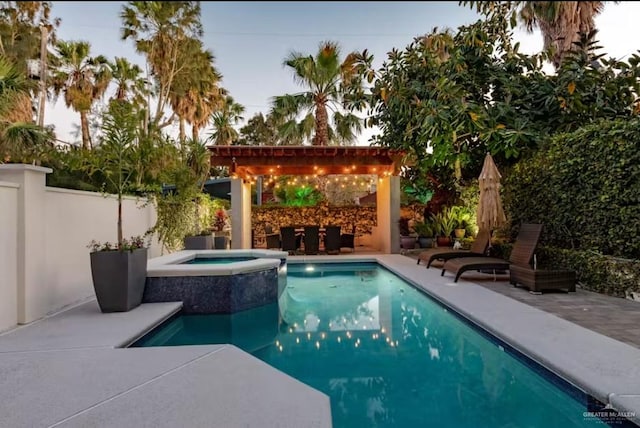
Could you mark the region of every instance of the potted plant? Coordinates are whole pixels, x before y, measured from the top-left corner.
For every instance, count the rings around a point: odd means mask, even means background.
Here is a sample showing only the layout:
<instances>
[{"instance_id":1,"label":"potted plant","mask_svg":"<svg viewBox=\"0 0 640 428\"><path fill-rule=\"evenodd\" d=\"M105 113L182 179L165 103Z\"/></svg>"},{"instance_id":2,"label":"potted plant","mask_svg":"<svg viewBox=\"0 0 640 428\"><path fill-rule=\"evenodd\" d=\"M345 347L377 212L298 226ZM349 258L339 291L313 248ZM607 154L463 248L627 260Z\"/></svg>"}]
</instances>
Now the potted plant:
<instances>
[{"instance_id":1,"label":"potted plant","mask_svg":"<svg viewBox=\"0 0 640 428\"><path fill-rule=\"evenodd\" d=\"M194 207L195 211L193 215L194 222L193 233L184 237L184 246L186 250L209 250L214 248L213 240L213 236L209 228L213 220L211 214L210 199L208 195L200 193L193 200Z\"/></svg>"},{"instance_id":2,"label":"potted plant","mask_svg":"<svg viewBox=\"0 0 640 428\"><path fill-rule=\"evenodd\" d=\"M147 269L147 249L142 237L124 238L122 226L122 202L124 193L133 188L135 166L133 162L136 149L137 127L136 115L132 105L127 101L111 100L102 125L103 135L100 147L85 166L90 174L100 173L105 180L105 191L114 191L117 195L117 244L93 242L89 243L92 278L98 304L102 312L121 312L128 311L140 305L144 291Z\"/></svg>"},{"instance_id":3,"label":"potted plant","mask_svg":"<svg viewBox=\"0 0 640 428\"><path fill-rule=\"evenodd\" d=\"M435 234L434 230L434 226L432 222L424 221L422 222L416 222L414 226L414 230L418 235L418 242L421 248L429 248L433 247Z\"/></svg>"},{"instance_id":4,"label":"potted plant","mask_svg":"<svg viewBox=\"0 0 640 428\"><path fill-rule=\"evenodd\" d=\"M185 236L184 241L184 246L186 250L208 250L213 248L213 237L211 232L206 229L202 229L196 233L198 234Z\"/></svg>"},{"instance_id":5,"label":"potted plant","mask_svg":"<svg viewBox=\"0 0 640 428\"><path fill-rule=\"evenodd\" d=\"M455 229L456 223L455 217L453 216L450 208L445 208L437 214L433 214L432 217L433 221L437 228L437 246L451 246L451 235Z\"/></svg>"},{"instance_id":6,"label":"potted plant","mask_svg":"<svg viewBox=\"0 0 640 428\"><path fill-rule=\"evenodd\" d=\"M126 312L141 304L146 282L147 268L147 250L143 238L139 236L128 239L124 238L117 244L107 242L101 243L94 240L88 245L91 250L90 259L93 284L98 304L102 313L117 312Z\"/></svg>"},{"instance_id":7,"label":"potted plant","mask_svg":"<svg viewBox=\"0 0 640 428\"><path fill-rule=\"evenodd\" d=\"M414 249L415 247L416 239L413 235L412 237L409 222L409 218L402 216L398 221L399 229L401 237L401 249Z\"/></svg>"},{"instance_id":8,"label":"potted plant","mask_svg":"<svg viewBox=\"0 0 640 428\"><path fill-rule=\"evenodd\" d=\"M454 231L455 236L457 239L461 239L465 237L467 228L470 222L472 217L470 212L466 208L462 206L455 206L451 208L451 213L455 220L456 225Z\"/></svg>"},{"instance_id":9,"label":"potted plant","mask_svg":"<svg viewBox=\"0 0 640 428\"><path fill-rule=\"evenodd\" d=\"M214 249L227 249L228 241L228 236L223 232L226 225L227 215L224 209L220 208L216 212L214 220L213 227L215 233L214 242Z\"/></svg>"}]
</instances>

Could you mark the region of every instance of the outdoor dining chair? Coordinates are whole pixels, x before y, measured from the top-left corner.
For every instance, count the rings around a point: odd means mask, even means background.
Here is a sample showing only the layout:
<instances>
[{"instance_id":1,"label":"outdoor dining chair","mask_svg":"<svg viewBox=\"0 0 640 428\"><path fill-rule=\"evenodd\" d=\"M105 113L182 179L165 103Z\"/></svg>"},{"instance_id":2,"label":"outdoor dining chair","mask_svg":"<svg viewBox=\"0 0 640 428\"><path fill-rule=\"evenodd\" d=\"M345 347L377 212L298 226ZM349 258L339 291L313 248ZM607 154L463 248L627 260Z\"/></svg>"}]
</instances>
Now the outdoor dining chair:
<instances>
[{"instance_id":1,"label":"outdoor dining chair","mask_svg":"<svg viewBox=\"0 0 640 428\"><path fill-rule=\"evenodd\" d=\"M295 227L291 226L280 227L281 247L283 251L287 251L290 254L296 254L299 248L299 238L296 234Z\"/></svg>"},{"instance_id":2,"label":"outdoor dining chair","mask_svg":"<svg viewBox=\"0 0 640 428\"><path fill-rule=\"evenodd\" d=\"M341 242L340 245L341 248L350 248L354 253L355 249L355 244L354 244L356 229L355 224L353 227L352 225L351 233L347 233L341 234L340 239Z\"/></svg>"},{"instance_id":3,"label":"outdoor dining chair","mask_svg":"<svg viewBox=\"0 0 640 428\"><path fill-rule=\"evenodd\" d=\"M341 241L340 234L341 229L340 226L332 226L325 226L324 249L327 254L340 254Z\"/></svg>"},{"instance_id":4,"label":"outdoor dining chair","mask_svg":"<svg viewBox=\"0 0 640 428\"><path fill-rule=\"evenodd\" d=\"M308 225L304 227L304 234L303 238L304 242L304 253L307 255L314 255L318 254L319 250L319 232L320 226L315 226Z\"/></svg>"}]
</instances>

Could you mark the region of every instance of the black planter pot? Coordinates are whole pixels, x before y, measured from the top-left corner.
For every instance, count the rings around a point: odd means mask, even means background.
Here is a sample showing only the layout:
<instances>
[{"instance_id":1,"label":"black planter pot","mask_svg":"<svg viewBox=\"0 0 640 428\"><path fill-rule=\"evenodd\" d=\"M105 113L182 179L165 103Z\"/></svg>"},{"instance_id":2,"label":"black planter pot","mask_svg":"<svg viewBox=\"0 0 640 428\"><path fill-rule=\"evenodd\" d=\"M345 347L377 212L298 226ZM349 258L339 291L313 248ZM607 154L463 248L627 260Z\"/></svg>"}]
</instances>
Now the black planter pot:
<instances>
[{"instance_id":1,"label":"black planter pot","mask_svg":"<svg viewBox=\"0 0 640 428\"><path fill-rule=\"evenodd\" d=\"M433 238L425 237L420 237L419 236L418 241L420 248L432 248L434 243L434 242Z\"/></svg>"},{"instance_id":2,"label":"black planter pot","mask_svg":"<svg viewBox=\"0 0 640 428\"><path fill-rule=\"evenodd\" d=\"M416 238L411 236L401 236L401 248L404 249L414 249L415 247L416 242Z\"/></svg>"},{"instance_id":3,"label":"black planter pot","mask_svg":"<svg viewBox=\"0 0 640 428\"><path fill-rule=\"evenodd\" d=\"M208 250L213 249L213 240L212 235L200 235L198 236L188 236L184 238L184 245L186 250Z\"/></svg>"},{"instance_id":4,"label":"black planter pot","mask_svg":"<svg viewBox=\"0 0 640 428\"><path fill-rule=\"evenodd\" d=\"M214 239L214 249L227 249L228 240L228 236L215 236Z\"/></svg>"},{"instance_id":5,"label":"black planter pot","mask_svg":"<svg viewBox=\"0 0 640 428\"><path fill-rule=\"evenodd\" d=\"M144 293L147 271L147 249L143 248L132 251L100 251L90 253L91 269L94 288L99 306L102 312L126 312L140 305Z\"/></svg>"}]
</instances>

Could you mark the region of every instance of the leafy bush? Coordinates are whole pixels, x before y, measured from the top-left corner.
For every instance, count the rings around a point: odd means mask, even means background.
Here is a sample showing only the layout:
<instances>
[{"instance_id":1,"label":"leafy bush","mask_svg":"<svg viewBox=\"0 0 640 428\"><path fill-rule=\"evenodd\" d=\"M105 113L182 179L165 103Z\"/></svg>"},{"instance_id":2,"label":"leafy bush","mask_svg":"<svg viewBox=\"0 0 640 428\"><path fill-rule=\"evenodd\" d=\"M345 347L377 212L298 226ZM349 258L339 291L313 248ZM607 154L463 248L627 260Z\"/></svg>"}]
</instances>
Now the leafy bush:
<instances>
[{"instance_id":1,"label":"leafy bush","mask_svg":"<svg viewBox=\"0 0 640 428\"><path fill-rule=\"evenodd\" d=\"M452 207L445 207L438 213L432 214L431 218L434 225L436 234L439 236L447 237L451 235L456 227L457 221Z\"/></svg>"},{"instance_id":2,"label":"leafy bush","mask_svg":"<svg viewBox=\"0 0 640 428\"><path fill-rule=\"evenodd\" d=\"M603 254L640 259L640 229L637 225L640 214L640 152L637 147L640 140L640 119L634 118L629 120L602 121L570 133L556 135L546 146L531 158L520 162L506 175L504 201L513 226L523 222L535 222L544 224L541 243L560 248L576 248L582 250L592 250Z\"/></svg>"},{"instance_id":3,"label":"leafy bush","mask_svg":"<svg viewBox=\"0 0 640 428\"><path fill-rule=\"evenodd\" d=\"M640 261L636 260L623 259L607 256L590 251L580 251L547 247L541 247L537 253L542 267L557 269L569 269L577 271L577 280L585 289L618 297L626 297L632 292L640 292Z\"/></svg>"},{"instance_id":4,"label":"leafy bush","mask_svg":"<svg viewBox=\"0 0 640 428\"><path fill-rule=\"evenodd\" d=\"M536 249L537 269L567 269L576 271L578 284L585 289L617 297L628 297L633 292L640 293L640 261L620 258L604 255L591 251L583 251L557 248L548 246L540 246ZM512 248L512 243L502 243L500 244L492 244L491 251L491 256L508 259Z\"/></svg>"},{"instance_id":5,"label":"leafy bush","mask_svg":"<svg viewBox=\"0 0 640 428\"><path fill-rule=\"evenodd\" d=\"M283 201L282 204L286 206L300 207L317 205L322 199L322 194L315 188L308 186L297 186L287 185L289 186L284 186L278 189L276 193L278 197Z\"/></svg>"},{"instance_id":6,"label":"leafy bush","mask_svg":"<svg viewBox=\"0 0 640 428\"><path fill-rule=\"evenodd\" d=\"M401 236L406 236L410 235L410 233L409 218L405 217L400 217L398 221L399 230Z\"/></svg>"},{"instance_id":7,"label":"leafy bush","mask_svg":"<svg viewBox=\"0 0 640 428\"><path fill-rule=\"evenodd\" d=\"M418 236L423 237L431 238L436 235L435 226L431 221L427 221L421 222L419 221L414 223L414 229Z\"/></svg>"}]
</instances>

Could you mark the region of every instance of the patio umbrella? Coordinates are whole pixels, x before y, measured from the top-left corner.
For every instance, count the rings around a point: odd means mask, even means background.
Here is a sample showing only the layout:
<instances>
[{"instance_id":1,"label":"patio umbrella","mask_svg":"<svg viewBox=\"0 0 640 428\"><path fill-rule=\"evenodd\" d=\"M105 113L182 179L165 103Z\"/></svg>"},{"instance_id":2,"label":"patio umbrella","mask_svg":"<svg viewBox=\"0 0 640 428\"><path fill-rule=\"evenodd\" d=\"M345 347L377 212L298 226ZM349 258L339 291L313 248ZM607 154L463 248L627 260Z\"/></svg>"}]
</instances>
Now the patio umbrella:
<instances>
[{"instance_id":1,"label":"patio umbrella","mask_svg":"<svg viewBox=\"0 0 640 428\"><path fill-rule=\"evenodd\" d=\"M488 152L485 158L483 168L479 177L480 196L477 211L477 223L479 228L485 228L490 231L505 224L506 220L502 205L499 191L500 189L500 180L501 176L491 156Z\"/></svg>"}]
</instances>

